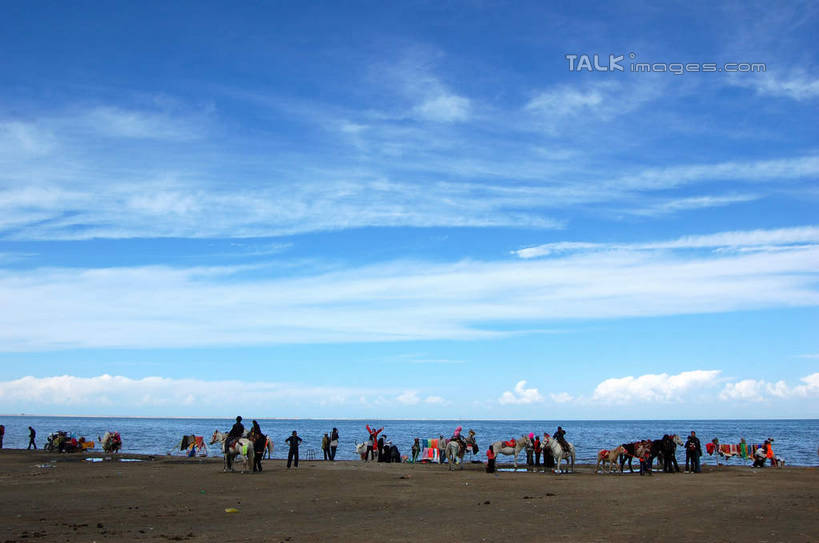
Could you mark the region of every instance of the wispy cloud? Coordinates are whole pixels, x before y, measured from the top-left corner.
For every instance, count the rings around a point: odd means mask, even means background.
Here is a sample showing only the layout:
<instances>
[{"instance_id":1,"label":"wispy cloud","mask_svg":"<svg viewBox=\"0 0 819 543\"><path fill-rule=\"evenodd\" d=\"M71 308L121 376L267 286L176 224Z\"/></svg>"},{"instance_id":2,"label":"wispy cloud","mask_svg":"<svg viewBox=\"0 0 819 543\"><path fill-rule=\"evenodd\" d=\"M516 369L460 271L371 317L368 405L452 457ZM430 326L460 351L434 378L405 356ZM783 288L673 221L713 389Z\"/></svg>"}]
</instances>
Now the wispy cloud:
<instances>
[{"instance_id":1,"label":"wispy cloud","mask_svg":"<svg viewBox=\"0 0 819 543\"><path fill-rule=\"evenodd\" d=\"M405 406L428 405L447 405L448 401L437 395L423 395L417 390L400 390L396 388L380 388L376 395L371 388L351 386L320 386L286 382L230 380L207 380L195 378L178 378L156 377L135 378L105 374L92 377L65 375L42 377L29 376L0 382L0 406L24 406L28 409L64 409L71 412L81 409L93 408L131 414L160 409L165 413L190 412L191 408L207 412L222 412L224 405L223 397L242 397L249 405L264 406L276 405L299 413L313 406L325 407L352 406L367 405L389 406L395 403Z\"/></svg>"},{"instance_id":2,"label":"wispy cloud","mask_svg":"<svg viewBox=\"0 0 819 543\"><path fill-rule=\"evenodd\" d=\"M610 251L644 251L688 249L775 250L803 249L805 244L810 245L819 244L819 227L813 226L797 227L766 230L734 231L695 236L684 236L674 240L634 243L555 242L516 250L512 253L522 258L527 259L571 252Z\"/></svg>"},{"instance_id":3,"label":"wispy cloud","mask_svg":"<svg viewBox=\"0 0 819 543\"><path fill-rule=\"evenodd\" d=\"M712 195L698 196L668 199L661 201L650 201L638 207L627 208L623 210L625 213L644 216L657 216L666 215L683 211L727 206L738 203L748 202L760 199L762 196L755 194L743 194L739 195Z\"/></svg>"},{"instance_id":4,"label":"wispy cloud","mask_svg":"<svg viewBox=\"0 0 819 543\"><path fill-rule=\"evenodd\" d=\"M165 267L7 270L0 272L0 297L13 311L0 315L0 342L6 350L33 350L86 347L165 347L316 342L399 341L415 339L466 339L494 337L573 320L718 312L764 308L819 305L816 283L819 245L802 245L779 251L776 258L759 251L698 252L590 251L560 255L550 259L440 263L399 261L289 278L267 278L262 269L247 275L242 268L171 268ZM679 246L710 246L715 240L692 238ZM777 235L760 232L756 242ZM798 239L796 234L788 231L783 239Z\"/></svg>"},{"instance_id":5,"label":"wispy cloud","mask_svg":"<svg viewBox=\"0 0 819 543\"><path fill-rule=\"evenodd\" d=\"M788 75L778 75L774 73L764 73L752 78L733 78L729 80L732 84L751 88L761 95L788 98L799 101L813 100L819 98L819 78L801 71Z\"/></svg>"}]
</instances>

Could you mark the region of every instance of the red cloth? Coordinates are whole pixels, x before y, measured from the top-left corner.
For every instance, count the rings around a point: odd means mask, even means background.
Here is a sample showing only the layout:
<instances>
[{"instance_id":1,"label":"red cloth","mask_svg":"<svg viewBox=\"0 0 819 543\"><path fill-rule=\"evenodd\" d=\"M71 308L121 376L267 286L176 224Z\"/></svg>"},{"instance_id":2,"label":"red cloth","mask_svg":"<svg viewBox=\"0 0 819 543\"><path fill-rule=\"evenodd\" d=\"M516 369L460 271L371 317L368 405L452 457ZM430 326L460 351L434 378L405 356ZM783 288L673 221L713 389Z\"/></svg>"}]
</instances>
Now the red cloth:
<instances>
[{"instance_id":1,"label":"red cloth","mask_svg":"<svg viewBox=\"0 0 819 543\"><path fill-rule=\"evenodd\" d=\"M712 442L708 442L706 445L706 449L708 454L711 455L714 453L716 447L714 443Z\"/></svg>"},{"instance_id":2,"label":"red cloth","mask_svg":"<svg viewBox=\"0 0 819 543\"><path fill-rule=\"evenodd\" d=\"M373 447L375 448L377 445L377 437L380 432L384 429L383 427L376 431L371 429L368 424L365 426L373 441Z\"/></svg>"}]
</instances>

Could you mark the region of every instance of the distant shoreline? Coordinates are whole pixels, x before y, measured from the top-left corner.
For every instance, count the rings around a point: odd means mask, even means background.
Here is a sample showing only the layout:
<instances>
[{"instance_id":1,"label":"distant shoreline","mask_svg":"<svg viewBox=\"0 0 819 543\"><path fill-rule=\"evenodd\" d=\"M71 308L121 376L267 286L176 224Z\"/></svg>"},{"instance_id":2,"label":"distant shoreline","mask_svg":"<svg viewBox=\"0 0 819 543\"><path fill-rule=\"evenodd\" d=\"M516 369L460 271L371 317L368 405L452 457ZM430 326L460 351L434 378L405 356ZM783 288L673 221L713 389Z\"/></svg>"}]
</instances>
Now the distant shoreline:
<instances>
[{"instance_id":1,"label":"distant shoreline","mask_svg":"<svg viewBox=\"0 0 819 543\"><path fill-rule=\"evenodd\" d=\"M386 422L394 421L407 422L417 421L422 422L448 422L469 421L492 422L606 422L679 422L702 421L818 421L819 417L795 418L720 418L650 419L562 419L504 419L482 418L366 418L351 418L339 417L335 418L287 417L256 417L256 420L265 421L341 421ZM235 416L149 416L127 415L72 415L50 414L24 414L0 414L1 418L20 418L27 417L50 418L122 419L151 420L233 420Z\"/></svg>"}]
</instances>

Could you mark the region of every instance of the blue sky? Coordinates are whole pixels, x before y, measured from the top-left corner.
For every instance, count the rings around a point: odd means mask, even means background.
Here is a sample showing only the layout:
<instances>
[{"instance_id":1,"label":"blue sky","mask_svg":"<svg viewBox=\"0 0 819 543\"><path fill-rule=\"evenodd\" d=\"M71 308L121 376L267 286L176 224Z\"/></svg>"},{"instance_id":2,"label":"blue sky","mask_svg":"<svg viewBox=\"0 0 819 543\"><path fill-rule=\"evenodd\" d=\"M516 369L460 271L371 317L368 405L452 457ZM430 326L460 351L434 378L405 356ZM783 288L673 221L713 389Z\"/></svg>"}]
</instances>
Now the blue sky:
<instances>
[{"instance_id":1,"label":"blue sky","mask_svg":"<svg viewBox=\"0 0 819 543\"><path fill-rule=\"evenodd\" d=\"M242 416L346 418L695 418L819 417L819 56L815 43L819 14L812 3L624 4L516 2L264 3L226 12L222 4L188 3L6 5L0 28L0 413L234 416L225 398L245 398L255 408ZM623 71L570 70L568 55L622 56ZM716 72L662 73L663 65L716 65ZM653 65L650 74L631 70L637 61ZM735 71L741 63L764 65L764 70Z\"/></svg>"}]
</instances>

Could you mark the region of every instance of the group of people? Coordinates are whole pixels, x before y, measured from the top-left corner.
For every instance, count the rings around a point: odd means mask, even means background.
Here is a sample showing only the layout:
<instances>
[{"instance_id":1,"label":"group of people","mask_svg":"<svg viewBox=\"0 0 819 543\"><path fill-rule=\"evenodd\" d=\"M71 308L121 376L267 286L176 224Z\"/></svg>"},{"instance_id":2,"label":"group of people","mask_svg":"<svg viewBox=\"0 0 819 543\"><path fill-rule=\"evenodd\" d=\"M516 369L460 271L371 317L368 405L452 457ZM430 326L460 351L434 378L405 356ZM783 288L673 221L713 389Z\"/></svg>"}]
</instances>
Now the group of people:
<instances>
[{"instance_id":1,"label":"group of people","mask_svg":"<svg viewBox=\"0 0 819 543\"><path fill-rule=\"evenodd\" d=\"M334 427L330 433L325 433L322 438L321 447L324 456L324 460L331 461L335 461L336 454L339 440L339 431Z\"/></svg>"},{"instance_id":2,"label":"group of people","mask_svg":"<svg viewBox=\"0 0 819 543\"><path fill-rule=\"evenodd\" d=\"M386 434L382 434L384 428L377 429L371 428L368 424L365 425L368 435L366 443L366 449L362 459L367 462L373 460L380 462L400 462L401 458L398 449L388 438Z\"/></svg>"}]
</instances>

